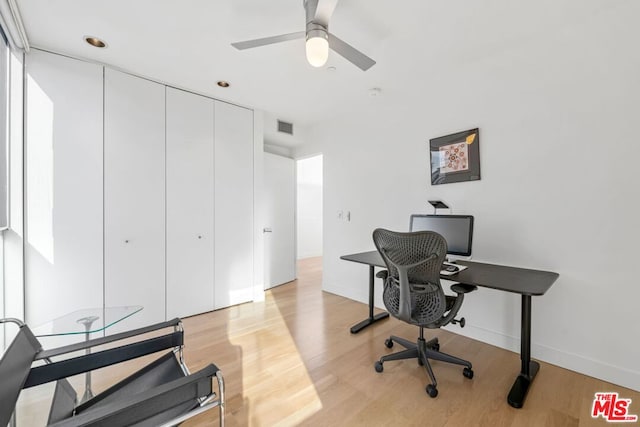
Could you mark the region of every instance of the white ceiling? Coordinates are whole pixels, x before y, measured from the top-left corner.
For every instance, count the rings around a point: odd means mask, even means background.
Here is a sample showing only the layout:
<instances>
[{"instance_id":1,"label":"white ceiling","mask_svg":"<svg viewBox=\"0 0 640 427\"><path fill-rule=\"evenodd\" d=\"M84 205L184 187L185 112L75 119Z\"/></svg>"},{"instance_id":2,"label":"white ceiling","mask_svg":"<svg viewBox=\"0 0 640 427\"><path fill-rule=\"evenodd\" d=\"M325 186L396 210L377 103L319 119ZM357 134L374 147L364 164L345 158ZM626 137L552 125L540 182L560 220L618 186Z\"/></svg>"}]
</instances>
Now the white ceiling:
<instances>
[{"instance_id":1,"label":"white ceiling","mask_svg":"<svg viewBox=\"0 0 640 427\"><path fill-rule=\"evenodd\" d=\"M342 0L337 6L330 23L330 31L377 61L374 67L364 72L332 52L325 68L315 69L306 63L303 39L242 51L229 46L233 42L304 30L305 18L301 0L20 0L19 5L30 42L35 47L101 62L172 85L269 112L268 117L289 121L299 128L346 116L355 112L365 113L377 103L414 108L421 102L437 102L431 94L442 93L441 77L455 74L464 79L464 72L473 72L473 64L482 61L508 61L542 39L547 43L557 35L585 22L596 22L600 13L638 13L637 0L437 0ZM269 123L267 131L272 143L294 146L302 141L290 137L279 140ZM85 35L99 36L109 44L107 49L96 49L82 41ZM228 80L232 87L223 90L215 85L217 80ZM381 87L380 97L368 96L369 88ZM337 68L333 72L326 70L330 66Z\"/></svg>"}]
</instances>

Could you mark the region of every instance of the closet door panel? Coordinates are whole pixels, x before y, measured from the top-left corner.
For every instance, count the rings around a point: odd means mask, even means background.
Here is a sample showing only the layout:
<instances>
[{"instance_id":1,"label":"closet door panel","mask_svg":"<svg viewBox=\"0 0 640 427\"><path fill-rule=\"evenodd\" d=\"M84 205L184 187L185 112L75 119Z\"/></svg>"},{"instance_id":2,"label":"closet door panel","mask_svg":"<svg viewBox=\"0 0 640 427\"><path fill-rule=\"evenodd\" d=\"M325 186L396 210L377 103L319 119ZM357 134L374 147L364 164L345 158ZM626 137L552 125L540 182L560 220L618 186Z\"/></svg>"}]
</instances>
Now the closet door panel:
<instances>
[{"instance_id":1,"label":"closet door panel","mask_svg":"<svg viewBox=\"0 0 640 427\"><path fill-rule=\"evenodd\" d=\"M25 173L26 215L25 240L25 292L26 320L30 325L35 326L79 309L103 307L103 201L102 197L103 177L103 86L103 67L57 55L34 50L25 59L25 86L26 92Z\"/></svg>"},{"instance_id":2,"label":"closet door panel","mask_svg":"<svg viewBox=\"0 0 640 427\"><path fill-rule=\"evenodd\" d=\"M165 320L165 86L110 69L105 69L105 139L104 143L105 181L104 189L105 211L105 303L106 307L132 305L143 305L143 310L123 322L121 327L109 328L108 333Z\"/></svg>"},{"instance_id":3,"label":"closet door panel","mask_svg":"<svg viewBox=\"0 0 640 427\"><path fill-rule=\"evenodd\" d=\"M214 125L214 101L208 98L172 88L167 88L166 132L167 146L167 318L182 317L214 310Z\"/></svg>"},{"instance_id":4,"label":"closet door panel","mask_svg":"<svg viewBox=\"0 0 640 427\"><path fill-rule=\"evenodd\" d=\"M215 307L220 308L253 300L253 142L253 111L216 100L215 105L215 282Z\"/></svg>"}]
</instances>

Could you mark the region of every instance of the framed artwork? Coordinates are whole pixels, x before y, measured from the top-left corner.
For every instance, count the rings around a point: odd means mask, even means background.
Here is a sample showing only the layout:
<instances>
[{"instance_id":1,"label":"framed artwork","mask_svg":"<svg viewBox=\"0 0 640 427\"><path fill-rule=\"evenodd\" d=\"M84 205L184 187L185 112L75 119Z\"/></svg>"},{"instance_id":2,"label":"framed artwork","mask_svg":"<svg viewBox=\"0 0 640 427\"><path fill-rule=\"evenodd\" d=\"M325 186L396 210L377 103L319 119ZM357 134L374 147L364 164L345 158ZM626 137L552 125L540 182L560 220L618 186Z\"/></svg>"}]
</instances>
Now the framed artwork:
<instances>
[{"instance_id":1,"label":"framed artwork","mask_svg":"<svg viewBox=\"0 0 640 427\"><path fill-rule=\"evenodd\" d=\"M430 141L431 183L434 185L466 181L480 180L479 139L479 128L469 130L453 134L432 139Z\"/></svg>"}]
</instances>

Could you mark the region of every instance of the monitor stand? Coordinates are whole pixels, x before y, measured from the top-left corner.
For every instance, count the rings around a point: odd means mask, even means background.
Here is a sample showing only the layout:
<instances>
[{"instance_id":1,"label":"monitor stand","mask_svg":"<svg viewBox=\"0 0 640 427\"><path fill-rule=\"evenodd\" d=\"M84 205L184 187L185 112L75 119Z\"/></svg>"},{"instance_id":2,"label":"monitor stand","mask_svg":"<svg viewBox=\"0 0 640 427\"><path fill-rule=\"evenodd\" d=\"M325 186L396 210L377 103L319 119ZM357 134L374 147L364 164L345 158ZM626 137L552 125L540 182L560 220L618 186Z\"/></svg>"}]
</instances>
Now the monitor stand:
<instances>
[{"instance_id":1,"label":"monitor stand","mask_svg":"<svg viewBox=\"0 0 640 427\"><path fill-rule=\"evenodd\" d=\"M444 262L452 264L457 264L458 261L469 261L473 258L470 256L466 257L462 256L452 255L447 255Z\"/></svg>"}]
</instances>

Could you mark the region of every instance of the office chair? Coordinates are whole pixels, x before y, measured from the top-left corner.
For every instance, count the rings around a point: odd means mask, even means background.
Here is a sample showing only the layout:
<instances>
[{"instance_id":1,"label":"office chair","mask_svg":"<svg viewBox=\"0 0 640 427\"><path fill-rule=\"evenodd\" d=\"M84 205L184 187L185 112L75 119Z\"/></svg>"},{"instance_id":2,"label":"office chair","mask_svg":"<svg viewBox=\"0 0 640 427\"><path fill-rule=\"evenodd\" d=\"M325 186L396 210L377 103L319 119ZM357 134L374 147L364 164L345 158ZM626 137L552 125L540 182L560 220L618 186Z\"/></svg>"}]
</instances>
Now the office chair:
<instances>
[{"instance_id":1,"label":"office chair","mask_svg":"<svg viewBox=\"0 0 640 427\"><path fill-rule=\"evenodd\" d=\"M190 375L183 358L183 333L181 320L177 319L114 335L90 340L45 351L27 325L16 319L0 319L0 327L5 323L15 323L19 329L11 344L0 360L0 376L2 383L0 390L0 426L15 425L15 420L12 416L21 390L27 388L54 381L56 385L46 425L55 427L106 426L112 427L127 426L173 426L210 409L219 407L219 425L224 426L224 384L221 372L213 363ZM162 356L106 390L85 402L78 405L77 395L67 378L82 373L130 360L163 350L170 350ZM124 341L120 345L77 356L77 351L119 342ZM167 328L174 329L159 336L155 332ZM217 383L217 393L213 386L214 378ZM151 338L148 333L155 333Z\"/></svg>"},{"instance_id":2,"label":"office chair","mask_svg":"<svg viewBox=\"0 0 640 427\"><path fill-rule=\"evenodd\" d=\"M440 281L440 271L447 252L447 241L436 232L424 231L407 233L395 232L383 229L376 229L373 233L373 240L387 267L376 275L384 280L383 301L389 313L400 320L419 327L419 341L414 342L392 335L385 342L386 348L392 348L396 342L402 345L406 350L383 356L375 364L375 370L379 373L383 371L383 363L387 361L417 358L418 364L424 366L431 380L431 384L427 385L426 391L430 397L435 398L438 394L437 383L429 360L437 360L464 366L463 375L467 378L473 378L472 364L468 361L440 352L437 337L427 342L424 337L424 328L435 329L451 323L459 323L464 327L464 318L459 321L454 319L462 304L465 294L478 289L473 285L454 284L451 288L458 296L445 296Z\"/></svg>"}]
</instances>

